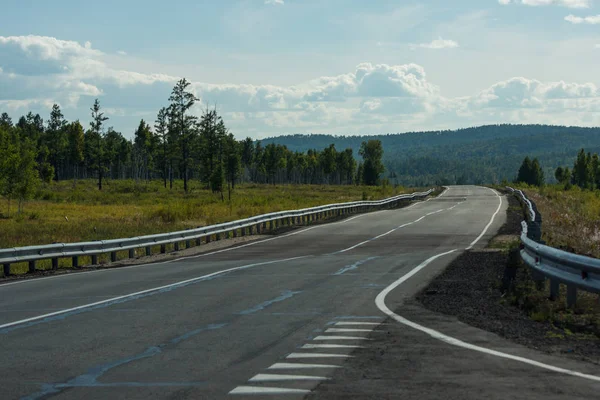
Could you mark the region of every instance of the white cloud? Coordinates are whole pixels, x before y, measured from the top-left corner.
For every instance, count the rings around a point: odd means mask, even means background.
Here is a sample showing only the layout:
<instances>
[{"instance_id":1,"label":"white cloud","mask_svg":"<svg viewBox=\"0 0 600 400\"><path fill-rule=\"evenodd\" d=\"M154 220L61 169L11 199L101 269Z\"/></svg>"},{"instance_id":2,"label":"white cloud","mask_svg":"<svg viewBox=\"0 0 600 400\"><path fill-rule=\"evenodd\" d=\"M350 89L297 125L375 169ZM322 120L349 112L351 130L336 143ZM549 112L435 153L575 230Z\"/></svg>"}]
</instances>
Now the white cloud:
<instances>
[{"instance_id":1,"label":"white cloud","mask_svg":"<svg viewBox=\"0 0 600 400\"><path fill-rule=\"evenodd\" d=\"M284 5L284 0L265 0L264 4L271 5Z\"/></svg>"},{"instance_id":2,"label":"white cloud","mask_svg":"<svg viewBox=\"0 0 600 400\"><path fill-rule=\"evenodd\" d=\"M117 54L124 56L128 55L126 54L128 53L122 50L120 50L116 52L118 53Z\"/></svg>"},{"instance_id":3,"label":"white cloud","mask_svg":"<svg viewBox=\"0 0 600 400\"><path fill-rule=\"evenodd\" d=\"M589 8L591 5L591 0L498 0L499 4L503 5L514 4L520 4L530 6L545 6L554 5L561 6L569 8Z\"/></svg>"},{"instance_id":4,"label":"white cloud","mask_svg":"<svg viewBox=\"0 0 600 400\"><path fill-rule=\"evenodd\" d=\"M600 24L600 15L591 16L583 17L578 17L574 15L569 15L564 18L564 19L569 22L573 24Z\"/></svg>"},{"instance_id":5,"label":"white cloud","mask_svg":"<svg viewBox=\"0 0 600 400\"><path fill-rule=\"evenodd\" d=\"M450 48L456 48L460 46L456 41L452 40L446 40L439 38L429 43L413 44L409 45L412 50L419 48L434 49L436 50Z\"/></svg>"},{"instance_id":6,"label":"white cloud","mask_svg":"<svg viewBox=\"0 0 600 400\"><path fill-rule=\"evenodd\" d=\"M440 88L429 80L423 67L416 64L397 65L362 63L349 72L333 76L324 76L293 86L238 84L218 84L192 81L192 89L204 104L217 105L233 132L239 136L249 135L256 137L287 133L312 132L347 133L371 133L455 127L483 123L510 122L549 122L577 124L584 120L588 124L600 123L600 91L595 84L558 81L547 81L517 77L498 82L470 96L455 98L444 97ZM47 115L53 102L61 104L70 119L80 118L84 124L89 117L89 107L95 97L101 97L102 104L116 128L130 136L140 117L152 121L159 108L167 104L169 93L179 77L159 73L149 74L114 68L109 61L114 59L88 45L45 37L25 36L21 37L0 37L0 109L19 114L31 110Z\"/></svg>"}]
</instances>

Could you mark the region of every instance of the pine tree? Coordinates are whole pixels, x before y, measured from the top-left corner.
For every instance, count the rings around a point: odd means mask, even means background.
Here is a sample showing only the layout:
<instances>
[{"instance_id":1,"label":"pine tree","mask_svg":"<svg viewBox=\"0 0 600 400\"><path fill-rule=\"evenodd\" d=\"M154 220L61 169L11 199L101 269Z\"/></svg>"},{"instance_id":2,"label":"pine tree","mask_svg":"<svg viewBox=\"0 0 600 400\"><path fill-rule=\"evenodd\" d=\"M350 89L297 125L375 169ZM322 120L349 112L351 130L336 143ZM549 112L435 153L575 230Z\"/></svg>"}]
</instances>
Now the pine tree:
<instances>
[{"instance_id":1,"label":"pine tree","mask_svg":"<svg viewBox=\"0 0 600 400\"><path fill-rule=\"evenodd\" d=\"M382 144L380 140L370 140L367 142L362 142L359 153L362 157L364 162L363 167L364 184L371 186L379 185L380 181L380 176L384 171L385 169L382 162L383 152Z\"/></svg>"},{"instance_id":2,"label":"pine tree","mask_svg":"<svg viewBox=\"0 0 600 400\"><path fill-rule=\"evenodd\" d=\"M197 133L196 124L197 117L187 114L198 100L194 94L189 91L190 83L184 78L175 85L169 98L171 115L177 134L181 157L181 167L184 183L184 191L188 193L188 183L190 167L193 161L192 154L195 138Z\"/></svg>"},{"instance_id":3,"label":"pine tree","mask_svg":"<svg viewBox=\"0 0 600 400\"><path fill-rule=\"evenodd\" d=\"M164 107L159 110L156 121L154 126L156 135L159 139L160 146L161 150L159 161L159 165L161 169L165 189L167 187L168 165L168 127L169 123L168 118L168 109Z\"/></svg>"},{"instance_id":4,"label":"pine tree","mask_svg":"<svg viewBox=\"0 0 600 400\"><path fill-rule=\"evenodd\" d=\"M84 154L85 148L83 127L78 120L67 125L66 129L67 141L67 157L69 165L73 168L73 187L75 188L79 171L78 170L84 160Z\"/></svg>"},{"instance_id":5,"label":"pine tree","mask_svg":"<svg viewBox=\"0 0 600 400\"><path fill-rule=\"evenodd\" d=\"M53 178L58 181L62 176L65 161L67 157L68 140L67 139L66 127L67 123L58 104L54 104L48 122L45 137L45 142L49 153L48 160L54 169L55 174Z\"/></svg>"},{"instance_id":6,"label":"pine tree","mask_svg":"<svg viewBox=\"0 0 600 400\"><path fill-rule=\"evenodd\" d=\"M90 129L85 141L86 145L89 144L87 157L88 165L97 175L98 179L98 189L102 191L102 182L104 174L106 168L105 163L104 123L110 118L104 116L104 113L100 112L101 109L100 104L98 99L96 99L91 109L92 120L90 123Z\"/></svg>"}]
</instances>

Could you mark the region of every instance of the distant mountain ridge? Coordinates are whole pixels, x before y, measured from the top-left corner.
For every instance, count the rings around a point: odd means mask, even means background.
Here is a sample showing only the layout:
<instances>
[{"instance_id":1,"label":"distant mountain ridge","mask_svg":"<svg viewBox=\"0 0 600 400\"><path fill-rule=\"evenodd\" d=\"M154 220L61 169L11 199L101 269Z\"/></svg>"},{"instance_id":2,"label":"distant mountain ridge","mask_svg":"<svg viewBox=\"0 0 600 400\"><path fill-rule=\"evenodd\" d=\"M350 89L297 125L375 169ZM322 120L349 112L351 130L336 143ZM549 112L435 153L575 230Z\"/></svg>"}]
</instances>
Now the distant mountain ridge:
<instances>
[{"instance_id":1,"label":"distant mountain ridge","mask_svg":"<svg viewBox=\"0 0 600 400\"><path fill-rule=\"evenodd\" d=\"M262 139L261 144L275 143L284 145L293 151L305 151L309 149L322 149L333 143L339 151L351 147L358 158L358 150L363 141L373 139L381 140L384 148L384 162L386 166L386 176L392 172L396 172L398 183L408 185L500 183L503 179L511 180L515 177L520 164L525 156L538 157L543 168L548 181L554 181L554 169L559 166L572 166L579 149L583 148L587 151L600 152L600 128L573 127L546 125L524 125L503 124L442 131L411 132L398 134L347 136L323 135L291 135Z\"/></svg>"}]
</instances>

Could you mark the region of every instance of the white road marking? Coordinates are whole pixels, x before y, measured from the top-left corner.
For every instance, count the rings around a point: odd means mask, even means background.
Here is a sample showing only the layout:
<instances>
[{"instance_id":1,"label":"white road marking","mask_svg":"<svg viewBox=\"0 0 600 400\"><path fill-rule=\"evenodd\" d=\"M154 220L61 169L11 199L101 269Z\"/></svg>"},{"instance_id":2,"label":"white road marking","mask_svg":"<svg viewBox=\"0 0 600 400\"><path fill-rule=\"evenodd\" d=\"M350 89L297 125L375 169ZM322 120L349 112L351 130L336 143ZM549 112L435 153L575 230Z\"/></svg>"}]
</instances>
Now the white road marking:
<instances>
[{"instance_id":1,"label":"white road marking","mask_svg":"<svg viewBox=\"0 0 600 400\"><path fill-rule=\"evenodd\" d=\"M313 339L314 340L372 340L364 337L346 336L318 336Z\"/></svg>"},{"instance_id":2,"label":"white road marking","mask_svg":"<svg viewBox=\"0 0 600 400\"><path fill-rule=\"evenodd\" d=\"M310 393L310 390L298 389L281 388L267 387L240 386L239 386L228 393L231 395L273 395L296 394L305 394Z\"/></svg>"},{"instance_id":3,"label":"white road marking","mask_svg":"<svg viewBox=\"0 0 600 400\"><path fill-rule=\"evenodd\" d=\"M337 365L319 364L315 364L293 363L276 363L268 368L269 370L276 369L311 369L324 368L329 369L342 368Z\"/></svg>"},{"instance_id":4,"label":"white road marking","mask_svg":"<svg viewBox=\"0 0 600 400\"><path fill-rule=\"evenodd\" d=\"M99 269L97 270L73 273L67 273L54 276L29 279L25 279L21 281L0 284L0 289L13 285L20 284L43 281L51 279L70 277L86 274L125 270L135 268L145 267L151 265L155 266L189 259L194 259L222 253L235 250L284 238L306 232L327 225L334 225L333 224L320 225L307 228L302 230L279 236L249 243L243 245L232 247L192 256L188 256L159 262L150 263L114 268Z\"/></svg>"},{"instance_id":5,"label":"white road marking","mask_svg":"<svg viewBox=\"0 0 600 400\"><path fill-rule=\"evenodd\" d=\"M550 365L526 358L509 354L479 346L473 345L449 336L411 321L395 313L388 308L385 303L386 296L392 291L438 258L454 253L458 249L454 249L431 257L397 280L384 289L376 298L375 302L378 308L385 314L397 321L407 326L425 333L431 337L449 344L455 346L502 358L516 361L548 370L594 381L600 382L600 377ZM487 227L484 229L484 233L489 227L498 211L496 211ZM477 241L483 236L481 234Z\"/></svg>"},{"instance_id":6,"label":"white road marking","mask_svg":"<svg viewBox=\"0 0 600 400\"><path fill-rule=\"evenodd\" d=\"M19 281L0 284L0 290L5 287L21 284L75 276L82 274L88 274L130 269L144 267L151 265L159 265L190 259L198 258L235 250L284 238L303 233L315 229L339 224L343 224L358 218L387 211L383 210L370 213L366 213L348 218L342 221L319 225L311 227L287 234L283 235L279 235L275 237L249 243L242 245L223 249L207 253L191 256L187 256L169 260L152 263L154 262L116 268L110 268L74 273L67 273L53 276L28 279L24 279ZM411 206L404 209L429 201L431 198L421 202L417 202Z\"/></svg>"},{"instance_id":7,"label":"white road marking","mask_svg":"<svg viewBox=\"0 0 600 400\"><path fill-rule=\"evenodd\" d=\"M383 325L385 324L370 322L336 322L335 325L338 326L344 326L363 325L370 325L374 326Z\"/></svg>"},{"instance_id":8,"label":"white road marking","mask_svg":"<svg viewBox=\"0 0 600 400\"><path fill-rule=\"evenodd\" d=\"M329 333L340 333L361 332L378 332L373 330L373 328L369 329L357 328L329 328L324 332Z\"/></svg>"},{"instance_id":9,"label":"white road marking","mask_svg":"<svg viewBox=\"0 0 600 400\"><path fill-rule=\"evenodd\" d=\"M291 353L285 358L288 359L295 359L318 358L351 358L355 356L341 354L319 353Z\"/></svg>"},{"instance_id":10,"label":"white road marking","mask_svg":"<svg viewBox=\"0 0 600 400\"><path fill-rule=\"evenodd\" d=\"M146 294L172 288L179 286L196 282L212 277L230 272L246 269L258 266L266 265L296 260L311 257L309 256L301 256L292 258L269 261L241 266L219 271L198 277L174 283L137 292L119 296L104 300L75 307L41 315L0 325L0 329L6 328L51 317L101 305L127 299Z\"/></svg>"},{"instance_id":11,"label":"white road marking","mask_svg":"<svg viewBox=\"0 0 600 400\"><path fill-rule=\"evenodd\" d=\"M431 212L425 215L428 216L433 215L446 210L442 209L441 209L433 212Z\"/></svg>"},{"instance_id":12,"label":"white road marking","mask_svg":"<svg viewBox=\"0 0 600 400\"><path fill-rule=\"evenodd\" d=\"M301 347L303 349L322 349L327 348L331 349L336 348L336 349L347 348L362 348L365 346L352 345L330 344L306 344Z\"/></svg>"},{"instance_id":13,"label":"white road marking","mask_svg":"<svg viewBox=\"0 0 600 400\"><path fill-rule=\"evenodd\" d=\"M471 243L469 247L465 249L468 250L472 249L475 245L485 234L489 228L492 224L496 215L500 212L502 205L502 198L495 190L491 189L490 189L499 199L500 201L498 207L496 211L492 216L489 222L479 236Z\"/></svg>"},{"instance_id":14,"label":"white road marking","mask_svg":"<svg viewBox=\"0 0 600 400\"><path fill-rule=\"evenodd\" d=\"M258 382L281 381L288 381L292 380L297 381L305 381L324 380L328 380L331 378L319 376L299 375L277 374L258 374L248 380L251 382Z\"/></svg>"}]
</instances>

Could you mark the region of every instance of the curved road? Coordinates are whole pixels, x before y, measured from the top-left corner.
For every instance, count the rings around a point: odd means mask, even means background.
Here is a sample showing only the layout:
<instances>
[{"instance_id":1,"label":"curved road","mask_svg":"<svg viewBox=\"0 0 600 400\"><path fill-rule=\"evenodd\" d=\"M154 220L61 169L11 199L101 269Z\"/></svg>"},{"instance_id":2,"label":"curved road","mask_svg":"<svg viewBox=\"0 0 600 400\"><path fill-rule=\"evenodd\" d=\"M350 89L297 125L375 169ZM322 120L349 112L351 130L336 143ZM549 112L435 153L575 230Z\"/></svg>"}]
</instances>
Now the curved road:
<instances>
[{"instance_id":1,"label":"curved road","mask_svg":"<svg viewBox=\"0 0 600 400\"><path fill-rule=\"evenodd\" d=\"M232 398L301 398L343 367L346 359L386 317L374 300L385 288L432 256L456 249L453 253L432 262L390 293L385 303L392 309L402 304L402 298L413 295L436 273L468 246L482 247L504 221L506 202L488 188L468 186L451 188L440 197L407 208L361 215L344 221L296 230L287 234L241 246L171 262L38 279L0 286L0 385L3 399L23 398L90 399L142 398L205 399ZM499 375L504 363L498 362Z\"/></svg>"}]
</instances>

